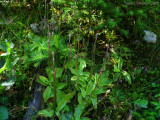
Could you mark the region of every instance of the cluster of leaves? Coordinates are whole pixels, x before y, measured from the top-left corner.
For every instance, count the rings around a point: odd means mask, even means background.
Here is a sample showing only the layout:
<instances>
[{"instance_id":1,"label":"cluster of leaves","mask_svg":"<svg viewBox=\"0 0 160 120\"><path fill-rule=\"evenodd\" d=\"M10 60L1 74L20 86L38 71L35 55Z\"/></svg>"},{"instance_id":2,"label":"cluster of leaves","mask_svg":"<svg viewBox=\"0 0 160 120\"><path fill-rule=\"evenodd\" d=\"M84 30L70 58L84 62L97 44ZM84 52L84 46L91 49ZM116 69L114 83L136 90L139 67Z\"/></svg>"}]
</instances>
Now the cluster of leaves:
<instances>
[{"instance_id":1,"label":"cluster of leaves","mask_svg":"<svg viewBox=\"0 0 160 120\"><path fill-rule=\"evenodd\" d=\"M0 47L1 52L0 65L0 73L4 77L1 77L0 93L5 95L5 89L15 85L13 89L24 89L23 87L30 87L34 84L33 79L37 76L36 69L41 74L36 81L45 86L43 94L43 101L42 110L37 113L36 117L41 116L51 118L57 118L64 120L69 120L73 119L78 120L101 119L103 117L109 119L126 119L131 117L135 119L159 119L160 115L159 77L160 75L158 67L154 69L148 64L152 60L152 64L157 64L155 60L160 60L154 57L160 53L159 44L147 44L142 40L143 30L145 29L153 31L158 35L159 30L159 9L158 2L149 0L142 0L141 3L132 0L120 1L88 0L51 0L49 5L46 0L39 1L37 0L27 2L24 0L19 3L13 2L8 4L0 3L0 5L10 11L14 10L20 16L13 17L6 14L0 19L1 29L3 33L1 38L7 38L14 43L16 47L10 42L4 41ZM29 28L31 23L38 22L44 18L45 29L35 35ZM0 119L8 119L8 111L6 107L10 110L14 108L6 104L0 104ZM22 106L26 106L27 101L25 99L28 94L24 94L24 99L22 98ZM51 53L54 50L54 68ZM26 12L26 9L32 9L34 12ZM16 95L14 100L17 107L19 106L16 101ZM21 58L17 57L13 47L17 53ZM151 3L156 3L153 7ZM25 6L25 11L21 8ZM69 33L69 43L67 40ZM19 59L20 64L16 64ZM1 101L5 97L0 97ZM143 3L148 5L139 5ZM28 15L32 14L33 18ZM49 34L46 36L47 30ZM30 68L36 68L35 70ZM112 91L106 91L110 89ZM149 58L151 55L151 60Z\"/></svg>"}]
</instances>

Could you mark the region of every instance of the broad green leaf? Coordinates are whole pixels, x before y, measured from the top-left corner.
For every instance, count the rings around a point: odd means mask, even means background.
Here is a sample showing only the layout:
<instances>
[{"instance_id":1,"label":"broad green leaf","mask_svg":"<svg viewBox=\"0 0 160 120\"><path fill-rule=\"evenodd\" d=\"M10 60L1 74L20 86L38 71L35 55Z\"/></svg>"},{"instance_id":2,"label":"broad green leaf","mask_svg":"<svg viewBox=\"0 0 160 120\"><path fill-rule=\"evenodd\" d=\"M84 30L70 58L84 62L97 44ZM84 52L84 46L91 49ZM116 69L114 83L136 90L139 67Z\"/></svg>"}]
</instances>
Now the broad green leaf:
<instances>
[{"instance_id":1,"label":"broad green leaf","mask_svg":"<svg viewBox=\"0 0 160 120\"><path fill-rule=\"evenodd\" d=\"M80 90L81 88L82 97L85 98L86 94L86 93L85 89L81 87Z\"/></svg>"},{"instance_id":2,"label":"broad green leaf","mask_svg":"<svg viewBox=\"0 0 160 120\"><path fill-rule=\"evenodd\" d=\"M52 98L51 93L52 91L50 86L48 86L45 90L43 94L43 95L44 102L48 102L47 101L51 96Z\"/></svg>"},{"instance_id":3,"label":"broad green leaf","mask_svg":"<svg viewBox=\"0 0 160 120\"><path fill-rule=\"evenodd\" d=\"M120 72L120 70L115 64L114 66L114 70L112 71L116 72Z\"/></svg>"},{"instance_id":4,"label":"broad green leaf","mask_svg":"<svg viewBox=\"0 0 160 120\"><path fill-rule=\"evenodd\" d=\"M108 78L101 78L98 84L100 86L104 86L108 85L112 83Z\"/></svg>"},{"instance_id":5,"label":"broad green leaf","mask_svg":"<svg viewBox=\"0 0 160 120\"><path fill-rule=\"evenodd\" d=\"M49 82L47 78L43 76L39 76L39 79L36 81L45 86L49 85Z\"/></svg>"},{"instance_id":6,"label":"broad green leaf","mask_svg":"<svg viewBox=\"0 0 160 120\"><path fill-rule=\"evenodd\" d=\"M105 71L104 73L103 71L101 77L104 78L108 78L109 74L109 71Z\"/></svg>"},{"instance_id":7,"label":"broad green leaf","mask_svg":"<svg viewBox=\"0 0 160 120\"><path fill-rule=\"evenodd\" d=\"M88 84L86 91L86 94L89 95L91 94L92 90L93 90L95 85L94 84L91 80Z\"/></svg>"},{"instance_id":8,"label":"broad green leaf","mask_svg":"<svg viewBox=\"0 0 160 120\"><path fill-rule=\"evenodd\" d=\"M154 96L156 97L160 97L160 93L159 93Z\"/></svg>"},{"instance_id":9,"label":"broad green leaf","mask_svg":"<svg viewBox=\"0 0 160 120\"><path fill-rule=\"evenodd\" d=\"M75 109L74 116L74 120L80 120L81 114L82 114L85 107L85 103L84 102L82 103L77 105Z\"/></svg>"},{"instance_id":10,"label":"broad green leaf","mask_svg":"<svg viewBox=\"0 0 160 120\"><path fill-rule=\"evenodd\" d=\"M4 106L0 106L0 120L7 120L8 118L8 109Z\"/></svg>"},{"instance_id":11,"label":"broad green leaf","mask_svg":"<svg viewBox=\"0 0 160 120\"><path fill-rule=\"evenodd\" d=\"M102 93L106 93L107 89L99 88L97 87L94 91L92 96L96 96L102 94Z\"/></svg>"},{"instance_id":12,"label":"broad green leaf","mask_svg":"<svg viewBox=\"0 0 160 120\"><path fill-rule=\"evenodd\" d=\"M80 76L79 75L78 80L83 82L88 81L87 77ZM85 86L86 86L86 85L85 84Z\"/></svg>"},{"instance_id":13,"label":"broad green leaf","mask_svg":"<svg viewBox=\"0 0 160 120\"><path fill-rule=\"evenodd\" d=\"M116 73L113 78L113 81L116 82L120 76L122 74L120 73Z\"/></svg>"},{"instance_id":14,"label":"broad green leaf","mask_svg":"<svg viewBox=\"0 0 160 120\"><path fill-rule=\"evenodd\" d=\"M68 112L63 114L62 114L59 119L60 120L72 120L73 114L72 112Z\"/></svg>"},{"instance_id":15,"label":"broad green leaf","mask_svg":"<svg viewBox=\"0 0 160 120\"><path fill-rule=\"evenodd\" d=\"M67 65L66 64L65 68L71 68L75 66L75 60L73 59L71 59Z\"/></svg>"},{"instance_id":16,"label":"broad green leaf","mask_svg":"<svg viewBox=\"0 0 160 120\"><path fill-rule=\"evenodd\" d=\"M53 82L53 69L52 69L48 67L45 69L50 82L50 83Z\"/></svg>"},{"instance_id":17,"label":"broad green leaf","mask_svg":"<svg viewBox=\"0 0 160 120\"><path fill-rule=\"evenodd\" d=\"M56 109L56 113L59 113L65 106L67 102L68 101L64 98L63 98L58 105Z\"/></svg>"},{"instance_id":18,"label":"broad green leaf","mask_svg":"<svg viewBox=\"0 0 160 120\"><path fill-rule=\"evenodd\" d=\"M154 105L157 106L160 105L156 102L150 102Z\"/></svg>"},{"instance_id":19,"label":"broad green leaf","mask_svg":"<svg viewBox=\"0 0 160 120\"><path fill-rule=\"evenodd\" d=\"M77 74L78 70L76 71L77 70L71 67L68 69L70 70L72 74L77 75L78 73Z\"/></svg>"},{"instance_id":20,"label":"broad green leaf","mask_svg":"<svg viewBox=\"0 0 160 120\"><path fill-rule=\"evenodd\" d=\"M64 88L66 85L65 83L59 83L56 87L56 89L60 89L59 90Z\"/></svg>"},{"instance_id":21,"label":"broad green leaf","mask_svg":"<svg viewBox=\"0 0 160 120\"><path fill-rule=\"evenodd\" d=\"M125 76L125 80L130 84L131 84L131 78L129 73L125 71L124 71L121 73Z\"/></svg>"},{"instance_id":22,"label":"broad green leaf","mask_svg":"<svg viewBox=\"0 0 160 120\"><path fill-rule=\"evenodd\" d=\"M56 101L58 105L62 99L64 96L63 97L63 92L59 90L57 90L56 97Z\"/></svg>"},{"instance_id":23,"label":"broad green leaf","mask_svg":"<svg viewBox=\"0 0 160 120\"><path fill-rule=\"evenodd\" d=\"M85 60L80 58L80 59L77 60L80 62L79 69L81 71L86 67L86 63Z\"/></svg>"},{"instance_id":24,"label":"broad green leaf","mask_svg":"<svg viewBox=\"0 0 160 120\"><path fill-rule=\"evenodd\" d=\"M156 106L155 110L159 110L160 108L160 104L157 106Z\"/></svg>"},{"instance_id":25,"label":"broad green leaf","mask_svg":"<svg viewBox=\"0 0 160 120\"><path fill-rule=\"evenodd\" d=\"M99 86L103 86L111 84L111 82L108 77L109 75L109 71L105 71L104 74L103 72L100 78L100 80L98 84Z\"/></svg>"},{"instance_id":26,"label":"broad green leaf","mask_svg":"<svg viewBox=\"0 0 160 120\"><path fill-rule=\"evenodd\" d=\"M44 109L45 110L41 110L38 112L38 116L39 115L46 117L50 117L51 118L53 116L54 112L54 110Z\"/></svg>"},{"instance_id":27,"label":"broad green leaf","mask_svg":"<svg viewBox=\"0 0 160 120\"><path fill-rule=\"evenodd\" d=\"M122 66L123 62L121 57L118 61L118 69L121 70L122 68Z\"/></svg>"},{"instance_id":28,"label":"broad green leaf","mask_svg":"<svg viewBox=\"0 0 160 120\"><path fill-rule=\"evenodd\" d=\"M97 109L97 96L93 97L91 99L94 109Z\"/></svg>"},{"instance_id":29,"label":"broad green leaf","mask_svg":"<svg viewBox=\"0 0 160 120\"><path fill-rule=\"evenodd\" d=\"M138 105L143 108L148 108L147 105L148 105L148 101L147 100L143 100L139 99L135 101L135 104Z\"/></svg>"},{"instance_id":30,"label":"broad green leaf","mask_svg":"<svg viewBox=\"0 0 160 120\"><path fill-rule=\"evenodd\" d=\"M70 79L73 81L77 81L78 77L76 76L74 76Z\"/></svg>"},{"instance_id":31,"label":"broad green leaf","mask_svg":"<svg viewBox=\"0 0 160 120\"><path fill-rule=\"evenodd\" d=\"M64 108L65 111L69 112L70 110L68 105L67 104Z\"/></svg>"},{"instance_id":32,"label":"broad green leaf","mask_svg":"<svg viewBox=\"0 0 160 120\"><path fill-rule=\"evenodd\" d=\"M57 68L56 71L56 78L60 78L62 75L63 69L61 68Z\"/></svg>"},{"instance_id":33,"label":"broad green leaf","mask_svg":"<svg viewBox=\"0 0 160 120\"><path fill-rule=\"evenodd\" d=\"M82 102L82 95L80 91L78 94L78 103L81 104Z\"/></svg>"}]
</instances>

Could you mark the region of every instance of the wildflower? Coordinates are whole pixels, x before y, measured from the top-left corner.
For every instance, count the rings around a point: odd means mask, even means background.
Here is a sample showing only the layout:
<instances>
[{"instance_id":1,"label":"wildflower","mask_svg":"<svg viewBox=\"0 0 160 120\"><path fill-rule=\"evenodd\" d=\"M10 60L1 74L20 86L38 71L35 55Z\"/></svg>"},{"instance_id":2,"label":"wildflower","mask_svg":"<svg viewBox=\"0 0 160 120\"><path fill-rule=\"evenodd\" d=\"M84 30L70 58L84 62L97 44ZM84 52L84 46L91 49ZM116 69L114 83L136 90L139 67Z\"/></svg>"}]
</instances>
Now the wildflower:
<instances>
[{"instance_id":1,"label":"wildflower","mask_svg":"<svg viewBox=\"0 0 160 120\"><path fill-rule=\"evenodd\" d=\"M110 89L106 91L105 97L108 97L106 96L110 93Z\"/></svg>"}]
</instances>

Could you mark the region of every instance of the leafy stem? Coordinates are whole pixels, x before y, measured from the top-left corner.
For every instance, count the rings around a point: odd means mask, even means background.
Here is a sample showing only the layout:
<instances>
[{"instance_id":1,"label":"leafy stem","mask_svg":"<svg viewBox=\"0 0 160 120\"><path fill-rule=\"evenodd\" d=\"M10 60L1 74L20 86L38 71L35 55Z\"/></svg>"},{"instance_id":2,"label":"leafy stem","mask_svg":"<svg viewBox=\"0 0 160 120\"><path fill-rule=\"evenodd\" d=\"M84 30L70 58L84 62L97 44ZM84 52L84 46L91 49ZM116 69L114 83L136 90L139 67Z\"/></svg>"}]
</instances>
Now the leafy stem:
<instances>
[{"instance_id":1,"label":"leafy stem","mask_svg":"<svg viewBox=\"0 0 160 120\"><path fill-rule=\"evenodd\" d=\"M96 82L96 84L92 91L90 95L90 98L88 99L91 99L92 95L96 88L99 82L103 69L101 67L98 79Z\"/></svg>"},{"instance_id":2,"label":"leafy stem","mask_svg":"<svg viewBox=\"0 0 160 120\"><path fill-rule=\"evenodd\" d=\"M101 100L98 101L98 103L91 107L88 111L83 114L84 117L87 113L88 113L96 106L107 97L107 96L110 92L110 89L106 91L106 93Z\"/></svg>"}]
</instances>

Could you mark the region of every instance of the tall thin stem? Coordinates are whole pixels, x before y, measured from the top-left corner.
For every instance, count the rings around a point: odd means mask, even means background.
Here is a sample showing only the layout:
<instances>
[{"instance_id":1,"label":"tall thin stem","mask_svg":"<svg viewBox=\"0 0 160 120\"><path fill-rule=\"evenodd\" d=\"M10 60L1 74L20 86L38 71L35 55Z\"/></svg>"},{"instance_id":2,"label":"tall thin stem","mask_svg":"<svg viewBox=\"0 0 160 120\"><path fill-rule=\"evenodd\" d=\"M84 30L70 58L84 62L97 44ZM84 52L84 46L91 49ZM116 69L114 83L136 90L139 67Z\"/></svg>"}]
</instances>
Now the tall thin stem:
<instances>
[{"instance_id":1,"label":"tall thin stem","mask_svg":"<svg viewBox=\"0 0 160 120\"><path fill-rule=\"evenodd\" d=\"M56 107L56 70L54 64L55 66L55 64L54 51L53 53L52 51L53 59L53 75L54 85L53 83L54 89L54 101Z\"/></svg>"},{"instance_id":2,"label":"tall thin stem","mask_svg":"<svg viewBox=\"0 0 160 120\"><path fill-rule=\"evenodd\" d=\"M49 30L49 25L48 27L48 57L50 61L51 59L51 49L50 42L50 38L51 34Z\"/></svg>"},{"instance_id":3,"label":"tall thin stem","mask_svg":"<svg viewBox=\"0 0 160 120\"><path fill-rule=\"evenodd\" d=\"M78 82L79 76L77 63L77 57L79 56L75 55L75 59L76 67L77 79L77 84Z\"/></svg>"}]
</instances>

